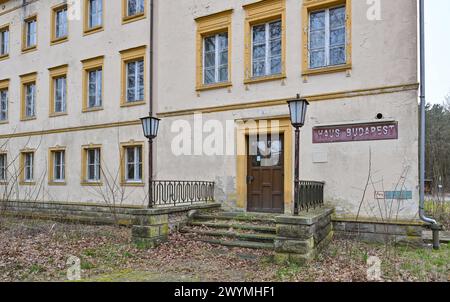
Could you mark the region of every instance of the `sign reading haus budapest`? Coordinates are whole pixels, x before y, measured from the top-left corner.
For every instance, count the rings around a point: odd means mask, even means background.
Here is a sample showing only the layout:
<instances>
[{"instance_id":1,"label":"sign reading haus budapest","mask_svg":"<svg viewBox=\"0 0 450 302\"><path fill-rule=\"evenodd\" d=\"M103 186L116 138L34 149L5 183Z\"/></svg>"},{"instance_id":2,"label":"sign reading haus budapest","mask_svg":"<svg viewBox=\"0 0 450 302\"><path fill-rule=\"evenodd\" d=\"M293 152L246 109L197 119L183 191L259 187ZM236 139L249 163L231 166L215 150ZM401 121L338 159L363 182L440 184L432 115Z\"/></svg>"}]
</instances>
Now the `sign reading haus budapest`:
<instances>
[{"instance_id":1,"label":"sign reading haus budapest","mask_svg":"<svg viewBox=\"0 0 450 302\"><path fill-rule=\"evenodd\" d=\"M313 128L313 144L344 142L366 141L381 140L393 140L398 139L398 123L393 121L391 122L382 122L358 124L325 126L317 127Z\"/></svg>"}]
</instances>

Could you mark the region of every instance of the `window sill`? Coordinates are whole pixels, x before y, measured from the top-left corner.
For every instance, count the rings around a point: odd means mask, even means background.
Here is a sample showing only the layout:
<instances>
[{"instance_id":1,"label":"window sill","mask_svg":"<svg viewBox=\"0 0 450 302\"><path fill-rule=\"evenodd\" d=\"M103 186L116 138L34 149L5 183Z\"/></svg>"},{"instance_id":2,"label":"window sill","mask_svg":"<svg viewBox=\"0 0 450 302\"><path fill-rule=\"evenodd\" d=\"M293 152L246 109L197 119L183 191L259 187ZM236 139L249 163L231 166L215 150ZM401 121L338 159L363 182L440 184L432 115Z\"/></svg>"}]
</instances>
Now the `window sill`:
<instances>
[{"instance_id":1,"label":"window sill","mask_svg":"<svg viewBox=\"0 0 450 302\"><path fill-rule=\"evenodd\" d=\"M4 54L6 55L1 55L0 57L0 61L6 60L9 59L9 54Z\"/></svg>"},{"instance_id":2,"label":"window sill","mask_svg":"<svg viewBox=\"0 0 450 302\"><path fill-rule=\"evenodd\" d=\"M19 181L19 185L24 186L34 186L37 184L34 182L21 181L20 183Z\"/></svg>"},{"instance_id":3,"label":"window sill","mask_svg":"<svg viewBox=\"0 0 450 302\"><path fill-rule=\"evenodd\" d=\"M223 82L219 83L205 85L201 85L196 88L196 91L204 91L216 89L227 88L232 86L232 83L230 82Z\"/></svg>"},{"instance_id":4,"label":"window sill","mask_svg":"<svg viewBox=\"0 0 450 302\"><path fill-rule=\"evenodd\" d=\"M302 72L302 76L310 75L323 74L339 72L347 71L352 69L352 65L350 64L346 64L344 65L334 66L321 68L313 69L308 69Z\"/></svg>"},{"instance_id":5,"label":"window sill","mask_svg":"<svg viewBox=\"0 0 450 302\"><path fill-rule=\"evenodd\" d=\"M283 74L271 75L269 76L255 77L244 80L244 84L250 84L264 82L268 81L281 80L286 78L286 76L283 72Z\"/></svg>"},{"instance_id":6,"label":"window sill","mask_svg":"<svg viewBox=\"0 0 450 302\"><path fill-rule=\"evenodd\" d=\"M122 101L121 105L119 106L124 107L130 107L143 105L147 104L146 103L145 99L144 101L127 102Z\"/></svg>"},{"instance_id":7,"label":"window sill","mask_svg":"<svg viewBox=\"0 0 450 302\"><path fill-rule=\"evenodd\" d=\"M21 117L20 121L25 121L23 122L28 121L32 121L37 119L37 117Z\"/></svg>"},{"instance_id":8,"label":"window sill","mask_svg":"<svg viewBox=\"0 0 450 302\"><path fill-rule=\"evenodd\" d=\"M64 113L50 113L49 116L51 118L59 117L63 116L67 116L69 114L66 112L62 112Z\"/></svg>"},{"instance_id":9,"label":"window sill","mask_svg":"<svg viewBox=\"0 0 450 302\"><path fill-rule=\"evenodd\" d=\"M65 186L68 184L64 181L59 182L55 181L50 181L48 184L51 186Z\"/></svg>"},{"instance_id":10,"label":"window sill","mask_svg":"<svg viewBox=\"0 0 450 302\"><path fill-rule=\"evenodd\" d=\"M7 124L10 122L7 120L2 120L1 122L0 120L0 125Z\"/></svg>"},{"instance_id":11,"label":"window sill","mask_svg":"<svg viewBox=\"0 0 450 302\"><path fill-rule=\"evenodd\" d=\"M68 41L68 36L64 36L66 37L56 38L51 40L50 45L53 45L51 46L63 43Z\"/></svg>"},{"instance_id":12,"label":"window sill","mask_svg":"<svg viewBox=\"0 0 450 302\"><path fill-rule=\"evenodd\" d=\"M122 24L126 24L134 22L140 20L145 19L146 17L145 13L142 13L131 16L124 16L122 19Z\"/></svg>"},{"instance_id":13,"label":"window sill","mask_svg":"<svg viewBox=\"0 0 450 302\"><path fill-rule=\"evenodd\" d=\"M91 108L85 108L81 111L84 113L87 113L92 112L101 111L105 109L102 107L93 107Z\"/></svg>"},{"instance_id":14,"label":"window sill","mask_svg":"<svg viewBox=\"0 0 450 302\"><path fill-rule=\"evenodd\" d=\"M84 36L100 32L104 30L103 26L96 26L98 27L88 28L90 29L85 29L83 34Z\"/></svg>"},{"instance_id":15,"label":"window sill","mask_svg":"<svg viewBox=\"0 0 450 302\"><path fill-rule=\"evenodd\" d=\"M38 50L37 49L37 46L38 45L26 48L22 48L22 54L28 53L34 51Z\"/></svg>"},{"instance_id":16,"label":"window sill","mask_svg":"<svg viewBox=\"0 0 450 302\"><path fill-rule=\"evenodd\" d=\"M122 182L121 185L125 187L143 187L146 185L142 182Z\"/></svg>"},{"instance_id":17,"label":"window sill","mask_svg":"<svg viewBox=\"0 0 450 302\"><path fill-rule=\"evenodd\" d=\"M98 187L103 186L103 183L101 182L94 182L86 181L82 181L81 184L83 186L91 186Z\"/></svg>"}]
</instances>

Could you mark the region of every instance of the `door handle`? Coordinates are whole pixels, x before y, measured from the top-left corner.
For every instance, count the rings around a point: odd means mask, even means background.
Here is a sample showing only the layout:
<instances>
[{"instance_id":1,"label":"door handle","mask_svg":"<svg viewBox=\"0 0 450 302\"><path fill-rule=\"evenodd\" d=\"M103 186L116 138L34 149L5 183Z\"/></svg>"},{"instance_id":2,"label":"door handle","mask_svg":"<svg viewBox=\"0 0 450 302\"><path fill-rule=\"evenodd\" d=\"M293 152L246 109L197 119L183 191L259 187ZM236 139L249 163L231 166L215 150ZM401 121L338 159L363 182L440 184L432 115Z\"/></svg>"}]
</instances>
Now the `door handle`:
<instances>
[{"instance_id":1,"label":"door handle","mask_svg":"<svg viewBox=\"0 0 450 302\"><path fill-rule=\"evenodd\" d=\"M255 178L252 176L247 176L247 184L251 184L253 182Z\"/></svg>"}]
</instances>

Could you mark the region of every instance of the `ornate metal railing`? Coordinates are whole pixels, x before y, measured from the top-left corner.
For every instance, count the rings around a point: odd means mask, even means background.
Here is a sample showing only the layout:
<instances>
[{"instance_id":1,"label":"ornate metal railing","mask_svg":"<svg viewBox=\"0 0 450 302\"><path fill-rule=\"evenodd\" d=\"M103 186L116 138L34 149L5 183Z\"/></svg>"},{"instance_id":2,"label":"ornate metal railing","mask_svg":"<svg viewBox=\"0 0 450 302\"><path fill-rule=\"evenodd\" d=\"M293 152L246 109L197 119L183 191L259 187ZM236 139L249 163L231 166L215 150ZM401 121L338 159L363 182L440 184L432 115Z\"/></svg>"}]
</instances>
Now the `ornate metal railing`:
<instances>
[{"instance_id":1,"label":"ornate metal railing","mask_svg":"<svg viewBox=\"0 0 450 302\"><path fill-rule=\"evenodd\" d=\"M214 189L215 183L206 181L153 181L152 184L153 206L174 206L198 203L206 203L210 201L214 201Z\"/></svg>"},{"instance_id":2,"label":"ornate metal railing","mask_svg":"<svg viewBox=\"0 0 450 302\"><path fill-rule=\"evenodd\" d=\"M298 200L295 200L295 210L297 214L300 211L307 211L312 208L321 207L324 203L324 188L325 184L324 182L310 181L300 181L299 186L299 193Z\"/></svg>"}]
</instances>

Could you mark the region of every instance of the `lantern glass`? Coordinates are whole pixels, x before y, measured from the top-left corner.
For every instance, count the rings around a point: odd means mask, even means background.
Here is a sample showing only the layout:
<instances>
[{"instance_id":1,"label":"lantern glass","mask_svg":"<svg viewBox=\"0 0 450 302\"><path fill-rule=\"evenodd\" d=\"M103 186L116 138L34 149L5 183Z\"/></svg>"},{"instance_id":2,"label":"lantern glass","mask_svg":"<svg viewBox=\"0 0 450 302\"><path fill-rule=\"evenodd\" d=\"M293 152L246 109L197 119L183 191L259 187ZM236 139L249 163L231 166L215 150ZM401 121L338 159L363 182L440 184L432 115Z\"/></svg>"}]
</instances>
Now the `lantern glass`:
<instances>
[{"instance_id":1,"label":"lantern glass","mask_svg":"<svg viewBox=\"0 0 450 302\"><path fill-rule=\"evenodd\" d=\"M288 101L288 106L289 104L291 122L294 127L303 127L305 123L307 108L309 104L309 102L305 99L304 99L299 98Z\"/></svg>"},{"instance_id":2,"label":"lantern glass","mask_svg":"<svg viewBox=\"0 0 450 302\"><path fill-rule=\"evenodd\" d=\"M150 117L146 117L142 118L141 119L144 135L145 137L149 139L153 139L157 137L159 126L160 119L152 117L148 116Z\"/></svg>"}]
</instances>

